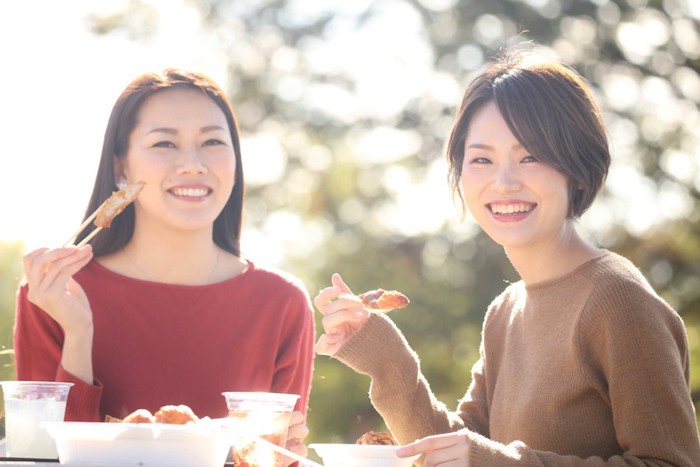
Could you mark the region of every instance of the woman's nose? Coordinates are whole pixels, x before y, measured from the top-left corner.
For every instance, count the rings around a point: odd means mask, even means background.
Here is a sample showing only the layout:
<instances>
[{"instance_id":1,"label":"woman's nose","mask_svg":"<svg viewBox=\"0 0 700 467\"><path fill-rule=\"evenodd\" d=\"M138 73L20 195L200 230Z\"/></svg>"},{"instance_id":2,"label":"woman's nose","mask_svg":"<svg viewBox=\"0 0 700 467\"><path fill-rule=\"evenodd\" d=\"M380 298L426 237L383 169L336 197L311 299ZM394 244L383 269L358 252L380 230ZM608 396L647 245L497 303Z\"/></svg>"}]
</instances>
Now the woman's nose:
<instances>
[{"instance_id":1,"label":"woman's nose","mask_svg":"<svg viewBox=\"0 0 700 467\"><path fill-rule=\"evenodd\" d=\"M497 169L493 181L494 189L500 192L508 193L520 190L522 184L517 169L509 166L502 166Z\"/></svg>"},{"instance_id":2,"label":"woman's nose","mask_svg":"<svg viewBox=\"0 0 700 467\"><path fill-rule=\"evenodd\" d=\"M178 173L206 173L207 169L198 147L192 147L183 149L180 162L178 168Z\"/></svg>"}]
</instances>

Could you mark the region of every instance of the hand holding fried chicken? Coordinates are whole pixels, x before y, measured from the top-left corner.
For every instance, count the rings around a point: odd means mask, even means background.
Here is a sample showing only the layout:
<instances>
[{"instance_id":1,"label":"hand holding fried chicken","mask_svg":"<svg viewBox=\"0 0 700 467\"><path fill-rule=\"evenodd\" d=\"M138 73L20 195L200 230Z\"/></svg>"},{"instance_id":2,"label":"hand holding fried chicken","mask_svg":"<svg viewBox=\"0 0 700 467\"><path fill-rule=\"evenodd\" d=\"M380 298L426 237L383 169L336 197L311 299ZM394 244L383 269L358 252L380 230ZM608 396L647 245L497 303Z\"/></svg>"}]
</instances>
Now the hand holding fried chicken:
<instances>
[{"instance_id":1,"label":"hand holding fried chicken","mask_svg":"<svg viewBox=\"0 0 700 467\"><path fill-rule=\"evenodd\" d=\"M363 325L369 316L370 310L387 312L391 309L404 308L409 302L408 298L399 292L380 289L367 292L358 296L353 294L337 272L331 277L332 286L321 290L312 302L323 316L322 323L325 333L321 335L315 347L316 354L333 356L351 336Z\"/></svg>"}]
</instances>

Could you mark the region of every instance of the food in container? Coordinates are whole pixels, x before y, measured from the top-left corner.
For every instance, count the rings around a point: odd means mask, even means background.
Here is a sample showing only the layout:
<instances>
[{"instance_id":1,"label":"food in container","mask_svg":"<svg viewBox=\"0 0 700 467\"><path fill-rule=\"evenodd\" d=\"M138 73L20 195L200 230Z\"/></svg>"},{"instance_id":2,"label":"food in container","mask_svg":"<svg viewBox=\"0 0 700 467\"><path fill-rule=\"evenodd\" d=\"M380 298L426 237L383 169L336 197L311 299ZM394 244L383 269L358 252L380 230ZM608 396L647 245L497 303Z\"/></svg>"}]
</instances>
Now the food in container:
<instances>
[{"instance_id":1,"label":"food in container","mask_svg":"<svg viewBox=\"0 0 700 467\"><path fill-rule=\"evenodd\" d=\"M374 445L352 444L324 444L311 444L310 447L321 457L325 467L411 467L418 458L418 455L407 458L399 458L394 452L401 446L393 445Z\"/></svg>"},{"instance_id":2,"label":"food in container","mask_svg":"<svg viewBox=\"0 0 700 467\"><path fill-rule=\"evenodd\" d=\"M60 463L74 465L99 465L120 466L124 465L186 467L220 467L224 465L231 446L232 435L230 429L212 420L205 420L200 422L183 425L143 423L61 422L44 422L43 425L56 442Z\"/></svg>"}]
</instances>

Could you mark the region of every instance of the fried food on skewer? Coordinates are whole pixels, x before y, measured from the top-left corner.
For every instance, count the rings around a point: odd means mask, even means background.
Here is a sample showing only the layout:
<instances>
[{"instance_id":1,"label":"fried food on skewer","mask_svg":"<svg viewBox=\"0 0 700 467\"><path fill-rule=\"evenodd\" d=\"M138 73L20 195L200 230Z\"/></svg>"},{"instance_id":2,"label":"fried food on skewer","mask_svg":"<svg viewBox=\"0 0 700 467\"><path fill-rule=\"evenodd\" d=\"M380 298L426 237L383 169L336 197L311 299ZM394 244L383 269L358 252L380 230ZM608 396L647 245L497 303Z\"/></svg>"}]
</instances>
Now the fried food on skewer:
<instances>
[{"instance_id":1,"label":"fried food on skewer","mask_svg":"<svg viewBox=\"0 0 700 467\"><path fill-rule=\"evenodd\" d=\"M364 306L370 309L388 311L388 310L405 308L411 301L402 293L394 290L392 291L387 291L383 289L376 289L360 294L359 297L362 301Z\"/></svg>"},{"instance_id":2,"label":"fried food on skewer","mask_svg":"<svg viewBox=\"0 0 700 467\"><path fill-rule=\"evenodd\" d=\"M67 245L93 220L97 228L95 229L76 246L80 247L83 246L99 232L103 228L109 228L114 218L122 212L128 205L134 201L145 185L145 182L137 182L112 193L112 195L99 206L97 210L90 215L81 225L73 236L63 246Z\"/></svg>"},{"instance_id":3,"label":"fried food on skewer","mask_svg":"<svg viewBox=\"0 0 700 467\"><path fill-rule=\"evenodd\" d=\"M98 209L95 221L95 226L102 228L109 228L113 219L123 211L128 205L134 201L145 185L145 182L138 182L127 186L113 193Z\"/></svg>"}]
</instances>

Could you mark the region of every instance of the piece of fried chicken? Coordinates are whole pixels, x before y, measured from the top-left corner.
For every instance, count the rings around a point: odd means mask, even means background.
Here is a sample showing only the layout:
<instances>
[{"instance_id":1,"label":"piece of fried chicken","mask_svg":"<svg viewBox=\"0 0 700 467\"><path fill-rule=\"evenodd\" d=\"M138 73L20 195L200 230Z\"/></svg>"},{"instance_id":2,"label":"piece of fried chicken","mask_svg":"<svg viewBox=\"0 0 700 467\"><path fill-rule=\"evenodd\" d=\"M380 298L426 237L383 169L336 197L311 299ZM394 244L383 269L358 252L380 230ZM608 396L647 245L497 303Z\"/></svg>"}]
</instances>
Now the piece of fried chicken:
<instances>
[{"instance_id":1,"label":"piece of fried chicken","mask_svg":"<svg viewBox=\"0 0 700 467\"><path fill-rule=\"evenodd\" d=\"M192 410L191 408L186 405L167 405L160 408L154 415L155 423L179 424L196 423L199 419Z\"/></svg>"}]
</instances>

